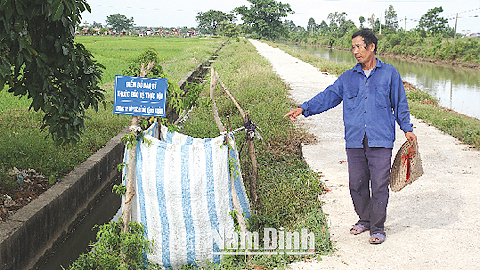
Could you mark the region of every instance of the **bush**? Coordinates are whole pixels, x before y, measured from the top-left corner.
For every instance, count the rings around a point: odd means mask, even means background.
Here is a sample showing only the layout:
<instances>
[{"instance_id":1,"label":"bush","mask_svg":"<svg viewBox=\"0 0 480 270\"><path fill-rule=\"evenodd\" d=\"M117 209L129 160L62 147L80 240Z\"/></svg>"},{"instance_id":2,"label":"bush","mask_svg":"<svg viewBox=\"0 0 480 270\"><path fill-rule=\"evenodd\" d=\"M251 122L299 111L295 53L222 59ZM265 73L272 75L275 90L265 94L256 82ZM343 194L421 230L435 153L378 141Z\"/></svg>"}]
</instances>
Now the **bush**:
<instances>
[{"instance_id":1,"label":"bush","mask_svg":"<svg viewBox=\"0 0 480 270\"><path fill-rule=\"evenodd\" d=\"M479 60L480 60L480 45L479 43L476 39L470 38L466 39L457 39L455 46L455 51L458 57L462 57L464 61Z\"/></svg>"},{"instance_id":2,"label":"bush","mask_svg":"<svg viewBox=\"0 0 480 270\"><path fill-rule=\"evenodd\" d=\"M437 55L440 59L445 60L454 60L456 55L455 54L455 49L453 45L454 44L444 44L437 53Z\"/></svg>"},{"instance_id":3,"label":"bush","mask_svg":"<svg viewBox=\"0 0 480 270\"><path fill-rule=\"evenodd\" d=\"M391 51L392 53L397 54L403 54L405 50L405 46L403 45L396 45Z\"/></svg>"},{"instance_id":4,"label":"bush","mask_svg":"<svg viewBox=\"0 0 480 270\"><path fill-rule=\"evenodd\" d=\"M433 97L426 93L421 91L407 91L406 94L409 101L416 102L422 102L429 101L429 103L437 104L437 100Z\"/></svg>"},{"instance_id":5,"label":"bush","mask_svg":"<svg viewBox=\"0 0 480 270\"><path fill-rule=\"evenodd\" d=\"M144 255L146 253L151 252L151 243L143 237L144 230L143 225L133 222L129 222L129 231L122 233L123 224L120 219L119 221L112 221L104 225L99 226L99 231L97 234L97 242L91 245L92 249L89 253L83 254L67 269L72 270L81 270L114 269L122 269L126 270L135 269L155 269L154 265L146 261Z\"/></svg>"}]
</instances>

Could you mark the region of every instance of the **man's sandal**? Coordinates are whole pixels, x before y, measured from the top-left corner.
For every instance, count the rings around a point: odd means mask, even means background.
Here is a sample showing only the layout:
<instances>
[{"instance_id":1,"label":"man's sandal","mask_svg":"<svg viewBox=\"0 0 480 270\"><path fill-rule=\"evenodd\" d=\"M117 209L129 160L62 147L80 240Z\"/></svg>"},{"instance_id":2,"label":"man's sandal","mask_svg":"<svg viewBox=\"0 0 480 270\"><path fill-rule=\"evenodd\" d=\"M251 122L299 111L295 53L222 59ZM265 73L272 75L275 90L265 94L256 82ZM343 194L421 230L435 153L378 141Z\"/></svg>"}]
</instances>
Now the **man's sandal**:
<instances>
[{"instance_id":1,"label":"man's sandal","mask_svg":"<svg viewBox=\"0 0 480 270\"><path fill-rule=\"evenodd\" d=\"M356 224L350 229L350 233L354 235L357 235L361 233L369 230L370 229L365 226L361 224Z\"/></svg>"},{"instance_id":2,"label":"man's sandal","mask_svg":"<svg viewBox=\"0 0 480 270\"><path fill-rule=\"evenodd\" d=\"M370 244L380 244L384 242L386 237L384 234L379 233L375 233L370 236L370 241L369 239Z\"/></svg>"}]
</instances>

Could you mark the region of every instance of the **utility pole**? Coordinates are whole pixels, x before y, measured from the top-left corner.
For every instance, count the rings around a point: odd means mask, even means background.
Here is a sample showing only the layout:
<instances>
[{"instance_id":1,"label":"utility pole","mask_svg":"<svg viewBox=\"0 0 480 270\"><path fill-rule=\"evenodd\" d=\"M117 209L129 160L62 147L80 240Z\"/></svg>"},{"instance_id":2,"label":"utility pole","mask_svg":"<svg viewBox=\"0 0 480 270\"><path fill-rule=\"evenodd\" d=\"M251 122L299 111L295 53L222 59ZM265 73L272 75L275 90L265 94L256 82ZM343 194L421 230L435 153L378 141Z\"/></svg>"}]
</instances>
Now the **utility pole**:
<instances>
[{"instance_id":1,"label":"utility pole","mask_svg":"<svg viewBox=\"0 0 480 270\"><path fill-rule=\"evenodd\" d=\"M407 30L407 25L406 27L407 23L407 18L405 15L405 34Z\"/></svg>"},{"instance_id":2,"label":"utility pole","mask_svg":"<svg viewBox=\"0 0 480 270\"><path fill-rule=\"evenodd\" d=\"M458 13L456 13L455 25L454 30L454 51L455 49L456 35L457 29L457 25Z\"/></svg>"},{"instance_id":3,"label":"utility pole","mask_svg":"<svg viewBox=\"0 0 480 270\"><path fill-rule=\"evenodd\" d=\"M382 15L380 15L380 24L379 35L383 34L382 33L382 25L381 18L382 20Z\"/></svg>"}]
</instances>

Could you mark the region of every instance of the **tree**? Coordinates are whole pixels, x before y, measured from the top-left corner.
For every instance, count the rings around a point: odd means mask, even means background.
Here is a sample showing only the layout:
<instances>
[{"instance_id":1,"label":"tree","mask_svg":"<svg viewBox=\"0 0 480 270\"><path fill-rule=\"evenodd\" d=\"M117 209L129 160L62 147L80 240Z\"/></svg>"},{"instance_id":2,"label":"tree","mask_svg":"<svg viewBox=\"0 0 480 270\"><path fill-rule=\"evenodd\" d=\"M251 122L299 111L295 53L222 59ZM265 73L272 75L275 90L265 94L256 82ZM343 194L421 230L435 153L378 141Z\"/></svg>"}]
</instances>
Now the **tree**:
<instances>
[{"instance_id":1,"label":"tree","mask_svg":"<svg viewBox=\"0 0 480 270\"><path fill-rule=\"evenodd\" d=\"M420 18L419 23L417 27L417 29L422 30L424 30L434 35L437 35L446 32L448 29L447 25L448 21L448 20L444 18L439 16L440 13L443 12L443 8L440 6L441 7L436 7L432 9L428 9L430 10Z\"/></svg>"},{"instance_id":2,"label":"tree","mask_svg":"<svg viewBox=\"0 0 480 270\"><path fill-rule=\"evenodd\" d=\"M91 25L92 28L98 27L99 28L103 28L102 24L94 21Z\"/></svg>"},{"instance_id":3,"label":"tree","mask_svg":"<svg viewBox=\"0 0 480 270\"><path fill-rule=\"evenodd\" d=\"M204 13L202 12L197 13L196 20L198 24L198 27L202 29L205 33L213 34L217 34L217 29L220 23L226 21L224 22L233 23L234 21L234 14L228 14L221 11L211 10L208 11Z\"/></svg>"},{"instance_id":4,"label":"tree","mask_svg":"<svg viewBox=\"0 0 480 270\"><path fill-rule=\"evenodd\" d=\"M104 100L103 90L99 87L103 66L94 61L90 52L81 44L74 42L75 26L81 23L81 13L86 10L91 11L85 0L39 1L27 0L21 1L1 0L0 8L0 90L6 85L15 96L27 96L31 101L30 109L44 112L42 129L48 128L52 138L60 144L75 143L79 141L84 128L85 111L92 106L96 111L100 102Z\"/></svg>"},{"instance_id":5,"label":"tree","mask_svg":"<svg viewBox=\"0 0 480 270\"><path fill-rule=\"evenodd\" d=\"M316 31L317 27L316 23L315 22L314 18L310 18L308 22L307 29L307 31L312 33Z\"/></svg>"},{"instance_id":6,"label":"tree","mask_svg":"<svg viewBox=\"0 0 480 270\"><path fill-rule=\"evenodd\" d=\"M379 32L380 26L380 19L375 17L375 14L372 14L367 20L370 27L374 32Z\"/></svg>"},{"instance_id":7,"label":"tree","mask_svg":"<svg viewBox=\"0 0 480 270\"><path fill-rule=\"evenodd\" d=\"M283 24L284 24L284 25L288 31L293 32L295 31L297 27L293 21L291 20L285 20Z\"/></svg>"},{"instance_id":8,"label":"tree","mask_svg":"<svg viewBox=\"0 0 480 270\"><path fill-rule=\"evenodd\" d=\"M334 12L336 13L330 13L327 17L328 20L330 20L330 28L335 30L339 28L346 20L346 15L348 15L344 12L340 13L338 12Z\"/></svg>"},{"instance_id":9,"label":"tree","mask_svg":"<svg viewBox=\"0 0 480 270\"><path fill-rule=\"evenodd\" d=\"M239 36L241 32L241 30L239 26L233 23L225 21L223 21L219 23L218 28L218 32L227 37L231 37L230 38Z\"/></svg>"},{"instance_id":10,"label":"tree","mask_svg":"<svg viewBox=\"0 0 480 270\"><path fill-rule=\"evenodd\" d=\"M134 19L132 16L129 20L125 15L119 14L108 15L107 18L106 23L112 27L118 33L120 33L123 29L127 30L133 27L134 25Z\"/></svg>"},{"instance_id":11,"label":"tree","mask_svg":"<svg viewBox=\"0 0 480 270\"><path fill-rule=\"evenodd\" d=\"M287 33L286 28L281 19L285 17L289 14L294 14L289 4L283 4L274 0L247 0L252 4L250 8L243 6L235 8L234 12L241 15L245 25L249 26L261 37L269 39L274 39Z\"/></svg>"},{"instance_id":12,"label":"tree","mask_svg":"<svg viewBox=\"0 0 480 270\"><path fill-rule=\"evenodd\" d=\"M368 17L368 22L370 25L372 30L373 29L376 27L376 23L375 16L373 13L369 19Z\"/></svg>"},{"instance_id":13,"label":"tree","mask_svg":"<svg viewBox=\"0 0 480 270\"><path fill-rule=\"evenodd\" d=\"M329 29L328 24L324 21L326 20L322 20L322 21L319 26L318 24L318 29L322 35L324 35L328 33Z\"/></svg>"},{"instance_id":14,"label":"tree","mask_svg":"<svg viewBox=\"0 0 480 270\"><path fill-rule=\"evenodd\" d=\"M363 24L366 20L364 16L360 16L359 18L360 26L361 29L364 28Z\"/></svg>"},{"instance_id":15,"label":"tree","mask_svg":"<svg viewBox=\"0 0 480 270\"><path fill-rule=\"evenodd\" d=\"M389 7L386 11L385 9L385 28L390 31L395 32L397 31L399 26L397 16L397 14L392 5L389 5Z\"/></svg>"},{"instance_id":16,"label":"tree","mask_svg":"<svg viewBox=\"0 0 480 270\"><path fill-rule=\"evenodd\" d=\"M346 15L348 15L344 12L340 13L338 12L334 12L336 13L330 13L327 18L330 22L330 31L334 33L333 34L334 38L337 38L342 37L350 30L356 27L352 20L346 20Z\"/></svg>"}]
</instances>

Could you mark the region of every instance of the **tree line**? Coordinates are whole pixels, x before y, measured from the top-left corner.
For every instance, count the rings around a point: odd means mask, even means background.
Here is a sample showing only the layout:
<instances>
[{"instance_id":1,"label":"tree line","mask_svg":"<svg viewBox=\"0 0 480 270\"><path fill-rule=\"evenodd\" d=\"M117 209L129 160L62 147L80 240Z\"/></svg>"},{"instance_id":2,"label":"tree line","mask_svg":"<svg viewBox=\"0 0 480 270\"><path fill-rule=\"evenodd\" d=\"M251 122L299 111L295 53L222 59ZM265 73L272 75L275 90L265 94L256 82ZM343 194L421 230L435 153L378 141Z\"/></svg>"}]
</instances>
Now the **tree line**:
<instances>
[{"instance_id":1,"label":"tree line","mask_svg":"<svg viewBox=\"0 0 480 270\"><path fill-rule=\"evenodd\" d=\"M296 25L293 21L284 19L290 14L294 13L289 4L283 4L274 0L247 0L251 3L250 7L243 6L233 9L231 13L212 10L205 12L199 12L196 18L200 30L205 33L234 37L240 35L244 35L255 38L274 40L278 39L303 43L324 45L330 47L350 49L351 45L351 35L360 28L369 28L379 35L379 51L405 55L412 55L430 58L438 58L442 60L451 60L472 61L476 64L480 63L480 46L477 39L456 39L458 35L453 28L448 25L448 20L440 15L444 11L441 6L432 8L422 15L416 27L410 31L401 27L397 13L391 4L385 11L382 21L373 15L367 18L363 16L358 17L359 28L352 19L347 19L347 12L334 12L329 14L326 19L317 24L314 18L310 18L306 28ZM237 25L235 20L239 15L244 22ZM450 38L452 42L445 42Z\"/></svg>"},{"instance_id":2,"label":"tree line","mask_svg":"<svg viewBox=\"0 0 480 270\"><path fill-rule=\"evenodd\" d=\"M358 28L352 20L348 19L346 12L334 12L329 14L325 20L318 24L315 21L313 17L309 19L306 29L304 27L295 25L293 21L282 19L294 13L289 4L285 4L272 0L247 0L251 3L250 7L242 6L235 8L229 13L214 10L210 10L206 12L199 12L196 18L199 29L208 34L223 34L224 31L223 26L227 24L235 24L239 33L255 35L257 37L268 39L287 38L300 34L305 35L329 35L335 38L340 38L353 29ZM417 27L413 30L423 36L435 36L439 35L453 37L455 30L448 25L448 20L440 16L444 9L440 6L429 10L426 14L422 15ZM391 4L385 11L383 24L374 14L368 18L361 16L358 18L359 22L359 28L367 27L380 34L394 33L400 31L407 31L399 26L399 20L397 14ZM236 25L235 23L237 16L241 16L243 23Z\"/></svg>"},{"instance_id":3,"label":"tree line","mask_svg":"<svg viewBox=\"0 0 480 270\"><path fill-rule=\"evenodd\" d=\"M334 12L329 14L326 19L317 24L314 18L310 18L306 27L298 26L292 21L284 19L289 15L295 13L289 5L273 0L247 0L252 4L248 7L244 5L235 8L229 13L212 9L205 12L198 12L196 18L198 25L197 30L204 34L221 35L231 37L242 35L253 37L273 40L282 39L305 42L309 39L325 36L330 36L329 45L334 46L336 42L354 29L369 28L381 35L385 35L402 32L406 33L407 29L400 27L398 15L391 4L384 12L384 22L374 15L367 18L363 16L358 17L359 27L351 19L347 19L347 12ZM440 36L445 37L454 37L456 31L448 25L448 20L440 15L443 11L442 6L431 9L421 17L417 26L412 32L423 38ZM118 32L134 28L134 18L128 18L120 13L107 16L106 24ZM101 23L93 22L92 27L102 27ZM239 24L235 23L239 16L243 22Z\"/></svg>"}]
</instances>

